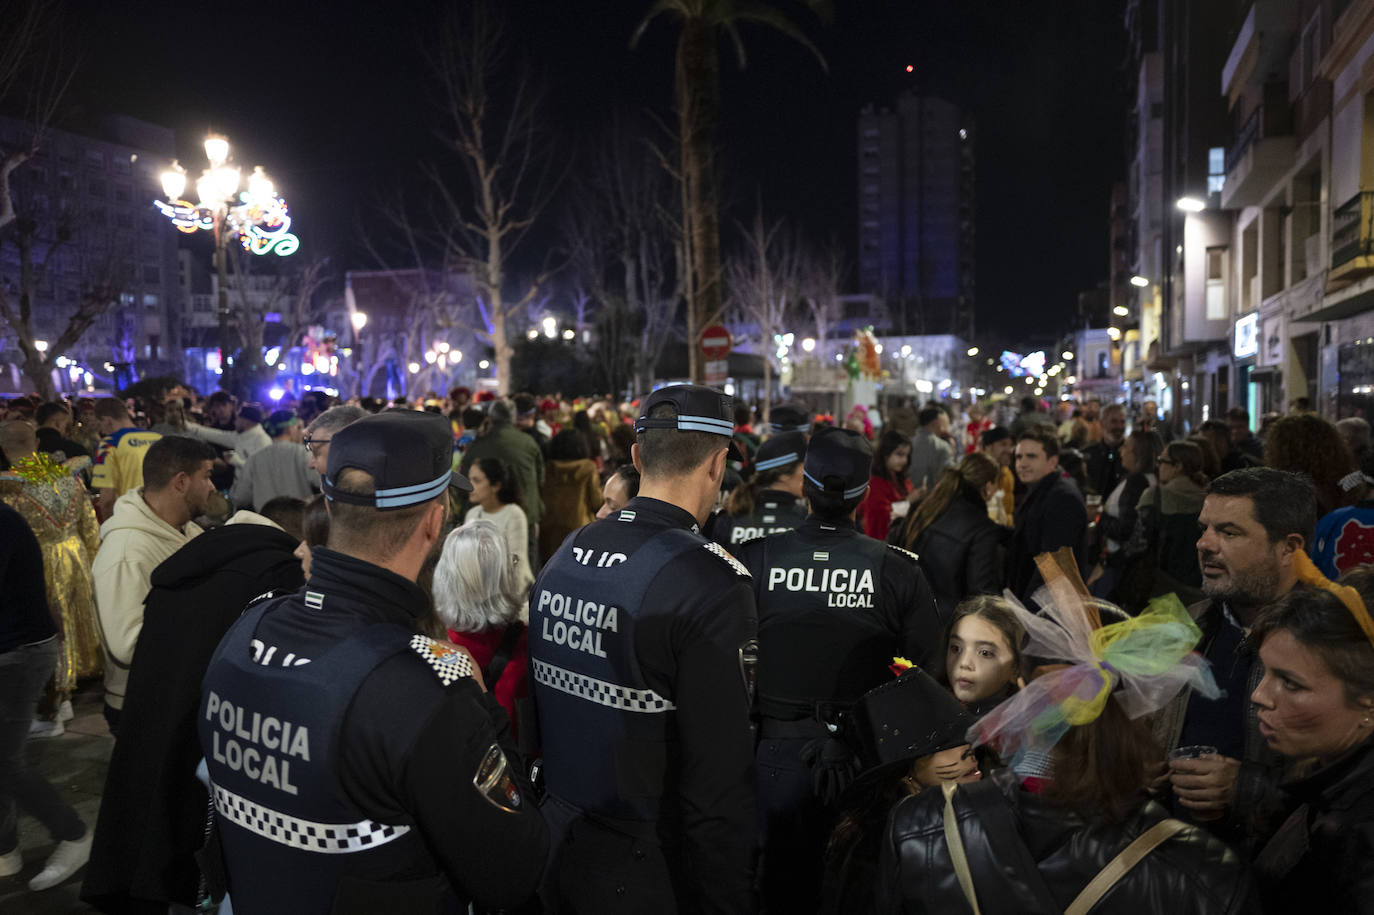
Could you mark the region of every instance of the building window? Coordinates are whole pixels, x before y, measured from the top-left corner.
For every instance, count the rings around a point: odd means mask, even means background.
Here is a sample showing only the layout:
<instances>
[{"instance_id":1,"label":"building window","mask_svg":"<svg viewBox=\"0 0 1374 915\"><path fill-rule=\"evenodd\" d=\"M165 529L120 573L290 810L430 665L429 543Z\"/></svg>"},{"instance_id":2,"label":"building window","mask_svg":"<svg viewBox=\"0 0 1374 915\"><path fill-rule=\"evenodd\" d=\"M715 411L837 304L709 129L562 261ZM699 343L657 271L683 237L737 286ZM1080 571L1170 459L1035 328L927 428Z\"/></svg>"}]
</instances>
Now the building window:
<instances>
[{"instance_id":1,"label":"building window","mask_svg":"<svg viewBox=\"0 0 1374 915\"><path fill-rule=\"evenodd\" d=\"M1205 307L1206 319L1210 321L1225 320L1227 315L1226 279L1228 262L1228 249L1223 246L1206 249Z\"/></svg>"},{"instance_id":2,"label":"building window","mask_svg":"<svg viewBox=\"0 0 1374 915\"><path fill-rule=\"evenodd\" d=\"M1207 189L1209 194L1222 192L1225 180L1225 147L1213 147L1208 150L1208 168Z\"/></svg>"},{"instance_id":3,"label":"building window","mask_svg":"<svg viewBox=\"0 0 1374 915\"><path fill-rule=\"evenodd\" d=\"M96 149L87 149L86 154L87 164L94 167L105 168L105 159L103 151Z\"/></svg>"},{"instance_id":4,"label":"building window","mask_svg":"<svg viewBox=\"0 0 1374 915\"><path fill-rule=\"evenodd\" d=\"M146 308L156 308L159 303L159 298L158 294L148 293L143 294L143 303Z\"/></svg>"},{"instance_id":5,"label":"building window","mask_svg":"<svg viewBox=\"0 0 1374 915\"><path fill-rule=\"evenodd\" d=\"M93 178L88 183L88 191L90 196L103 198L106 194L106 183L103 179Z\"/></svg>"},{"instance_id":6,"label":"building window","mask_svg":"<svg viewBox=\"0 0 1374 915\"><path fill-rule=\"evenodd\" d=\"M161 278L160 267L156 265L145 265L143 268L143 282L149 284L161 284Z\"/></svg>"},{"instance_id":7,"label":"building window","mask_svg":"<svg viewBox=\"0 0 1374 915\"><path fill-rule=\"evenodd\" d=\"M114 188L114 198L116 202L127 203L131 200L131 189L129 185L125 184L116 184Z\"/></svg>"},{"instance_id":8,"label":"building window","mask_svg":"<svg viewBox=\"0 0 1374 915\"><path fill-rule=\"evenodd\" d=\"M1304 28L1300 45L1301 59L1299 73L1300 83L1299 90L1305 90L1315 80L1320 59L1320 32L1319 27L1320 9L1318 9Z\"/></svg>"}]
</instances>

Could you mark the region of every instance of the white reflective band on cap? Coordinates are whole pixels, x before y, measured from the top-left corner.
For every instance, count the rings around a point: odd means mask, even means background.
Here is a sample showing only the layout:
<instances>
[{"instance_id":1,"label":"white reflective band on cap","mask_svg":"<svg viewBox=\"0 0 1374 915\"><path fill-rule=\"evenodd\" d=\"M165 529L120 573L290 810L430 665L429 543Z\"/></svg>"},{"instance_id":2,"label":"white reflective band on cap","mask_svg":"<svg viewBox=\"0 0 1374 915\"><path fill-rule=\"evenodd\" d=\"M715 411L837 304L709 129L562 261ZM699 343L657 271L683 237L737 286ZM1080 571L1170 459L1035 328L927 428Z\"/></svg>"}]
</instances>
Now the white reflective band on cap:
<instances>
[{"instance_id":1,"label":"white reflective band on cap","mask_svg":"<svg viewBox=\"0 0 1374 915\"><path fill-rule=\"evenodd\" d=\"M762 471L771 469L799 461L801 457L795 452L791 452L786 454L766 460L757 462L754 468L758 471Z\"/></svg>"},{"instance_id":2,"label":"white reflective band on cap","mask_svg":"<svg viewBox=\"0 0 1374 915\"><path fill-rule=\"evenodd\" d=\"M726 420L702 416L678 415L677 420L677 428L682 431L698 431L718 434L726 436L733 436L734 430L733 422Z\"/></svg>"},{"instance_id":3,"label":"white reflective band on cap","mask_svg":"<svg viewBox=\"0 0 1374 915\"><path fill-rule=\"evenodd\" d=\"M386 844L407 834L411 827L402 825L386 825L367 820L349 824L330 824L314 822L290 816L259 805L218 785L213 785L216 809L225 819L260 836L296 849L325 854L341 854L361 852Z\"/></svg>"},{"instance_id":4,"label":"white reflective band on cap","mask_svg":"<svg viewBox=\"0 0 1374 915\"><path fill-rule=\"evenodd\" d=\"M845 501L858 497L863 494L868 488L868 483L866 482L860 486L844 491L842 496ZM824 484L817 480L804 470L804 477L818 488L824 490Z\"/></svg>"},{"instance_id":5,"label":"white reflective band on cap","mask_svg":"<svg viewBox=\"0 0 1374 915\"><path fill-rule=\"evenodd\" d=\"M451 475L451 469L432 482L388 489L379 489L375 491L375 505L379 508L401 507L428 501L438 496L447 488Z\"/></svg>"},{"instance_id":6,"label":"white reflective band on cap","mask_svg":"<svg viewBox=\"0 0 1374 915\"><path fill-rule=\"evenodd\" d=\"M622 686L565 669L539 660L531 659L530 663L536 682L576 697L607 706L633 712L657 713L675 710L675 705L652 690L640 690Z\"/></svg>"}]
</instances>

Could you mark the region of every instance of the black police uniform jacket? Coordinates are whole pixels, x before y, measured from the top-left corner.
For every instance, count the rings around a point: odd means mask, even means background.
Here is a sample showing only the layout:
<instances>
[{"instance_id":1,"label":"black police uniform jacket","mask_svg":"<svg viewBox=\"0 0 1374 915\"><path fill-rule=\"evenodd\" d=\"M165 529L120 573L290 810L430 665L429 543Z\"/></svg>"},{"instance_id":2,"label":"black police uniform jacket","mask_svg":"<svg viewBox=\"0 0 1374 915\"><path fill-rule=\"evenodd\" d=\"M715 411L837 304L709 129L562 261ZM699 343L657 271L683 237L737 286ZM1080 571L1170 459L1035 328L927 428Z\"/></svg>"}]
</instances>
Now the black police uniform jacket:
<instances>
[{"instance_id":1,"label":"black police uniform jacket","mask_svg":"<svg viewBox=\"0 0 1374 915\"><path fill-rule=\"evenodd\" d=\"M206 673L198 724L214 795L217 826L235 908L247 912L434 911L456 897L494 908L519 904L535 890L547 847L547 828L510 759L516 759L504 710L465 673L464 656L415 632L429 609L428 596L413 583L377 566L327 549L315 548L310 582L298 593L257 603L227 632Z\"/></svg>"},{"instance_id":2,"label":"black police uniform jacket","mask_svg":"<svg viewBox=\"0 0 1374 915\"><path fill-rule=\"evenodd\" d=\"M734 549L735 555L749 569L759 610L759 667L757 681L760 714L783 720L800 718L818 699L850 702L891 678L888 666L896 654L923 665L941 655L941 625L935 601L914 554L858 533L849 523L829 524L810 516L796 530L753 540Z\"/></svg>"},{"instance_id":3,"label":"black police uniform jacket","mask_svg":"<svg viewBox=\"0 0 1374 915\"><path fill-rule=\"evenodd\" d=\"M1146 801L1120 823L1085 817L1021 789L1014 773L1003 768L981 783L960 786L954 797L955 814L979 904L983 915L1059 915L1104 866L1149 828L1168 817L1162 806ZM1229 847L1197 826L1189 826L1154 849L1112 887L1091 911L1116 915L1228 915L1262 911L1246 865ZM943 823L945 800L941 790L933 788L902 800L892 811L880 856L877 911L907 915L969 911L952 864ZM1009 808L1012 836L980 819L971 792L992 791L980 804L999 803L998 793ZM1035 876L1025 871L1033 866L1049 895L1048 901L1033 888Z\"/></svg>"},{"instance_id":4,"label":"black police uniform jacket","mask_svg":"<svg viewBox=\"0 0 1374 915\"><path fill-rule=\"evenodd\" d=\"M801 502L789 492L769 489L757 493L753 513L736 518L724 513L717 519L710 532L712 538L730 550L747 541L759 537L795 529L805 520L806 512Z\"/></svg>"},{"instance_id":5,"label":"black police uniform jacket","mask_svg":"<svg viewBox=\"0 0 1374 915\"><path fill-rule=\"evenodd\" d=\"M579 810L564 854L549 877L578 911L752 911L751 882L756 823L751 767L753 747L745 669L750 666L757 623L746 571L718 545L701 537L695 519L680 507L641 495L620 510L571 534L546 565L531 592L529 652L550 803Z\"/></svg>"}]
</instances>

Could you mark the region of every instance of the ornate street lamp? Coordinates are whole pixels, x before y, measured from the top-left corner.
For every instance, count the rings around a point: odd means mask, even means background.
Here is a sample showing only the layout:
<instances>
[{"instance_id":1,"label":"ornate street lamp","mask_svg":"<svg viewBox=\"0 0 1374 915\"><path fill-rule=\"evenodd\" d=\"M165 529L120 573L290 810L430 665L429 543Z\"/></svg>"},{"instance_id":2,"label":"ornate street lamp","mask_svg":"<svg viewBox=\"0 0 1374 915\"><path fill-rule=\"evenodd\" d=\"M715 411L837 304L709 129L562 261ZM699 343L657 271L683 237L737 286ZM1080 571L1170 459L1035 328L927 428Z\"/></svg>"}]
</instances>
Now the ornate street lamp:
<instances>
[{"instance_id":1,"label":"ornate street lamp","mask_svg":"<svg viewBox=\"0 0 1374 915\"><path fill-rule=\"evenodd\" d=\"M215 244L215 263L218 279L218 314L221 351L226 360L233 352L227 291L226 244L231 236L237 237L243 248L254 255L288 256L299 249L299 238L290 231L292 221L285 200L277 194L272 182L258 165L250 176L243 190L241 169L229 162L230 147L226 138L210 134L204 145L209 167L194 184L199 201L195 205L183 198L187 181L186 170L176 160L160 178L167 199L153 202L178 230L190 235L201 230L212 231Z\"/></svg>"}]
</instances>

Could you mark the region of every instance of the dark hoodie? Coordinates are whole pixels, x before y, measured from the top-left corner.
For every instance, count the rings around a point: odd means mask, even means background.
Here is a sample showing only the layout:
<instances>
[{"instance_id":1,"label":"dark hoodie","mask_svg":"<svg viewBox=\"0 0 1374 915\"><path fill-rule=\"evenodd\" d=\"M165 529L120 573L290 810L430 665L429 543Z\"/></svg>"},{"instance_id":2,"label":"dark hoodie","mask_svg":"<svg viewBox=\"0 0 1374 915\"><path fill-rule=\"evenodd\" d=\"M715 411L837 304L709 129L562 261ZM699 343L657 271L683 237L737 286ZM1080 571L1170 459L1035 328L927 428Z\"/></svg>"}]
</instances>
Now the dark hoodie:
<instances>
[{"instance_id":1,"label":"dark hoodie","mask_svg":"<svg viewBox=\"0 0 1374 915\"><path fill-rule=\"evenodd\" d=\"M82 899L105 912L167 912L168 901L194 906L200 874L192 855L204 842L208 796L194 773L202 755L195 724L202 680L218 641L253 599L272 590L296 591L305 583L299 561L292 555L298 541L280 529L257 523L232 523L197 536L154 569L146 602L143 628L133 656L119 737L111 758Z\"/></svg>"}]
</instances>

